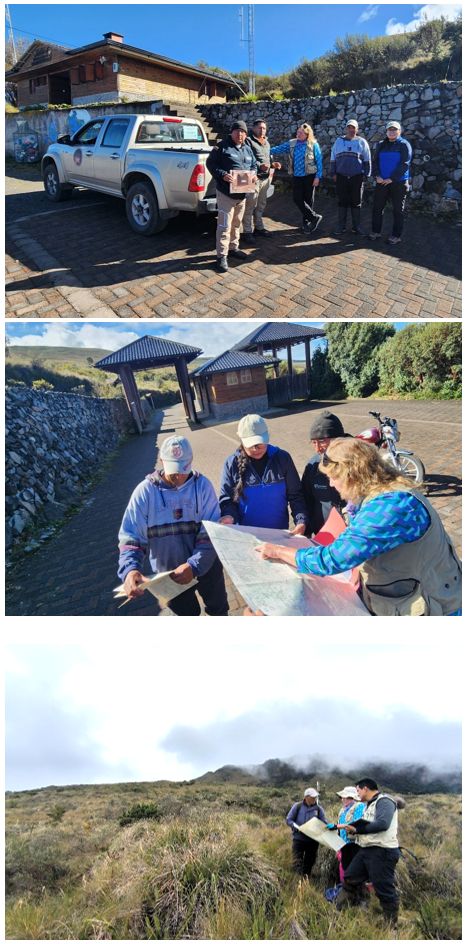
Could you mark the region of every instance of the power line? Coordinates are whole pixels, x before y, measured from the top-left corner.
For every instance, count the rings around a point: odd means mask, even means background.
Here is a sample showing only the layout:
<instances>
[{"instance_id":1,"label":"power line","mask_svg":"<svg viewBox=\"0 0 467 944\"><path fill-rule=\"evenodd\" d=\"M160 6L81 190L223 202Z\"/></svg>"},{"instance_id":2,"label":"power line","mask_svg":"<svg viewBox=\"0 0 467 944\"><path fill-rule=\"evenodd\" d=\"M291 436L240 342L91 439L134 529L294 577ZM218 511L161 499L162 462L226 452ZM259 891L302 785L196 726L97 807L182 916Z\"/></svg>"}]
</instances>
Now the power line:
<instances>
[{"instance_id":1,"label":"power line","mask_svg":"<svg viewBox=\"0 0 467 944\"><path fill-rule=\"evenodd\" d=\"M15 27L10 26L10 33L21 33L25 35L30 36L36 39L44 40L48 42L56 43L58 45L65 46L69 47L71 44L56 40L49 37L41 36L36 33L32 33L28 31Z\"/></svg>"}]
</instances>

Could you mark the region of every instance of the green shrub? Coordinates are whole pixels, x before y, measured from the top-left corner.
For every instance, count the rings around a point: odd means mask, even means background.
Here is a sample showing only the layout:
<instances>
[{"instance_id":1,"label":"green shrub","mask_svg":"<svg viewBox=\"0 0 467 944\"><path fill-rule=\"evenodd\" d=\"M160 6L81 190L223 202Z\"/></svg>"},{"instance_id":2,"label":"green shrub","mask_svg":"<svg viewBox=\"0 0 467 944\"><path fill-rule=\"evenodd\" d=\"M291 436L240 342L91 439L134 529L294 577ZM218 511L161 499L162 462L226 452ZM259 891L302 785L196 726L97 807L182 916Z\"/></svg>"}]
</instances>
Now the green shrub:
<instances>
[{"instance_id":1,"label":"green shrub","mask_svg":"<svg viewBox=\"0 0 467 944\"><path fill-rule=\"evenodd\" d=\"M56 804L47 814L51 821L56 824L61 822L65 813L67 812L67 807L61 804Z\"/></svg>"},{"instance_id":2,"label":"green shrub","mask_svg":"<svg viewBox=\"0 0 467 944\"><path fill-rule=\"evenodd\" d=\"M119 825L123 827L130 825L139 820L160 819L160 812L156 803L141 803L133 806L123 813L119 820Z\"/></svg>"},{"instance_id":3,"label":"green shrub","mask_svg":"<svg viewBox=\"0 0 467 944\"><path fill-rule=\"evenodd\" d=\"M33 389L46 392L44 391L54 390L54 386L48 381L44 379L36 379L38 380L33 380L31 385Z\"/></svg>"}]
</instances>

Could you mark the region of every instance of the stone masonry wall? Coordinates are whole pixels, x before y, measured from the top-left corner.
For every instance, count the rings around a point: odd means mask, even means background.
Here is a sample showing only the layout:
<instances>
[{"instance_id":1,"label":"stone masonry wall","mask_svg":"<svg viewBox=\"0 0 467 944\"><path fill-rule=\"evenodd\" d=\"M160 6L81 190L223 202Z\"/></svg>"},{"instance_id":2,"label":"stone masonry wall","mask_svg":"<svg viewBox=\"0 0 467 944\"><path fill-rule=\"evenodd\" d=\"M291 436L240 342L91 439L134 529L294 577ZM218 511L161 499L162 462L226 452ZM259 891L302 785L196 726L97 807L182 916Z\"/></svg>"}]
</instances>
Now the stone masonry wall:
<instances>
[{"instance_id":1,"label":"stone masonry wall","mask_svg":"<svg viewBox=\"0 0 467 944\"><path fill-rule=\"evenodd\" d=\"M373 145L385 136L385 124L391 118L401 121L403 131L413 147L411 202L422 204L433 212L456 210L460 201L461 179L461 121L462 87L460 82L440 82L431 84L398 86L363 90L299 100L247 102L236 102L225 105L201 105L198 110L217 131L227 133L233 120L242 119L250 126L257 116L267 120L270 143L276 144L295 136L297 126L304 121L311 123L323 153L324 176L328 176L331 148L337 136L344 132L346 122L350 117L359 120L360 133Z\"/></svg>"},{"instance_id":2,"label":"stone masonry wall","mask_svg":"<svg viewBox=\"0 0 467 944\"><path fill-rule=\"evenodd\" d=\"M21 387L10 387L6 394L6 535L7 547L11 546L36 522L51 522L62 518L67 508L78 500L83 487L112 449L116 447L122 435L135 428L124 400L107 400L55 392L41 392Z\"/></svg>"}]
</instances>

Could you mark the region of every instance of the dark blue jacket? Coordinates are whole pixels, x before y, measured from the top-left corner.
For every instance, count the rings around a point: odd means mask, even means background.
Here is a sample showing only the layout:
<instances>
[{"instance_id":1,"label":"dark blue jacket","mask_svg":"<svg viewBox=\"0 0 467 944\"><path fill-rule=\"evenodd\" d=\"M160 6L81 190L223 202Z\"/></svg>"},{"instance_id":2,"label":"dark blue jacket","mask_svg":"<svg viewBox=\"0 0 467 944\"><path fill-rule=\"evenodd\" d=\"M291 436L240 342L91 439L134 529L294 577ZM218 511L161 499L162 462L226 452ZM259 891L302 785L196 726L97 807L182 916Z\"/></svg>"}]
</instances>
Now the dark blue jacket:
<instances>
[{"instance_id":1,"label":"dark blue jacket","mask_svg":"<svg viewBox=\"0 0 467 944\"><path fill-rule=\"evenodd\" d=\"M261 479L255 470L252 463L248 464L244 480L244 489L238 503L232 499L238 480L238 466L239 450L227 459L223 468L219 501L221 510L221 516L231 515L235 523L246 526L285 529L289 527L289 504L295 524L306 522L306 512L298 474L290 454L276 446L268 445L267 451L268 461Z\"/></svg>"},{"instance_id":2,"label":"dark blue jacket","mask_svg":"<svg viewBox=\"0 0 467 944\"><path fill-rule=\"evenodd\" d=\"M215 160L216 164L211 172L216 181L216 185L217 189L236 200L242 200L247 194L230 194L230 185L222 179L224 174L228 173L232 170L257 171L257 162L252 149L247 139L242 146L236 146L231 136L229 136L220 143L216 150Z\"/></svg>"},{"instance_id":3,"label":"dark blue jacket","mask_svg":"<svg viewBox=\"0 0 467 944\"><path fill-rule=\"evenodd\" d=\"M392 142L387 138L379 142L376 147L374 162L374 175L386 179L390 178L394 182L400 182L408 180L410 176L410 164L412 157L412 149L410 143L401 136Z\"/></svg>"}]
</instances>

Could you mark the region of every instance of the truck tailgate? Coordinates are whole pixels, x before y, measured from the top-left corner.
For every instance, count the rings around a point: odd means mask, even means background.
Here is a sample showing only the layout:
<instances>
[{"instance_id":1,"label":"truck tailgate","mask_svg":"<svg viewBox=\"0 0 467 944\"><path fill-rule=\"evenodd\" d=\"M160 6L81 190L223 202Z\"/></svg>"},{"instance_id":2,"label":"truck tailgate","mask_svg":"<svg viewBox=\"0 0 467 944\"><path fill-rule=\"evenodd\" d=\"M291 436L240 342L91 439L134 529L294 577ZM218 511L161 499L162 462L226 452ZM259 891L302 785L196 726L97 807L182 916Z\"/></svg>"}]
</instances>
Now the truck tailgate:
<instances>
[{"instance_id":1,"label":"truck tailgate","mask_svg":"<svg viewBox=\"0 0 467 944\"><path fill-rule=\"evenodd\" d=\"M203 191L197 192L190 192L188 188L192 174L197 165L205 166L209 150L202 151L183 148L167 148L161 149L148 146L137 146L129 149L126 156L126 174L136 171L146 172L153 181L157 193L158 186L162 186L167 208L195 212L199 201L205 197L208 187L212 182L209 172L205 169L205 179L206 185Z\"/></svg>"}]
</instances>

